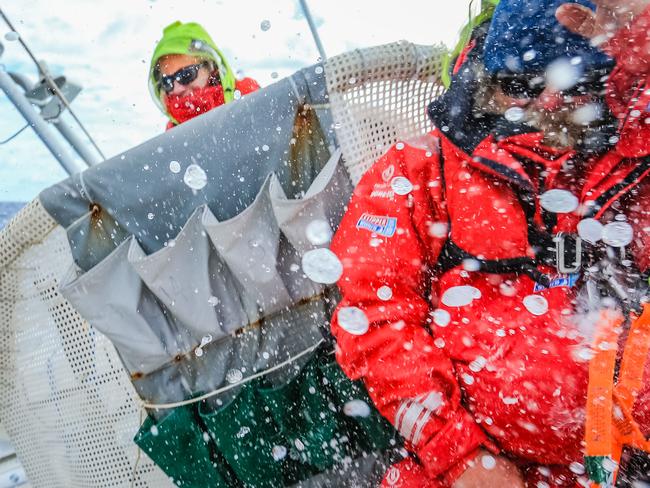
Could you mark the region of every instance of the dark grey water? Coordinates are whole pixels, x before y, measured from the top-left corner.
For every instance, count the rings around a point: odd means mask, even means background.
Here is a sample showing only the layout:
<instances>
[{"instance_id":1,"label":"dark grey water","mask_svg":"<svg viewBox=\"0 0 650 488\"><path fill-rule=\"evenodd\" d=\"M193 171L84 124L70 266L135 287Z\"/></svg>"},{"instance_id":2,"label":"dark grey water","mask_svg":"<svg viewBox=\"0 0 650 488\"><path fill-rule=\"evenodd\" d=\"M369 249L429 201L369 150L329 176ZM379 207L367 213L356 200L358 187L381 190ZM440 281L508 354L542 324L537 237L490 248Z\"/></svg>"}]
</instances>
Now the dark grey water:
<instances>
[{"instance_id":1,"label":"dark grey water","mask_svg":"<svg viewBox=\"0 0 650 488\"><path fill-rule=\"evenodd\" d=\"M0 202L0 229L2 229L11 219L25 204L21 202Z\"/></svg>"}]
</instances>

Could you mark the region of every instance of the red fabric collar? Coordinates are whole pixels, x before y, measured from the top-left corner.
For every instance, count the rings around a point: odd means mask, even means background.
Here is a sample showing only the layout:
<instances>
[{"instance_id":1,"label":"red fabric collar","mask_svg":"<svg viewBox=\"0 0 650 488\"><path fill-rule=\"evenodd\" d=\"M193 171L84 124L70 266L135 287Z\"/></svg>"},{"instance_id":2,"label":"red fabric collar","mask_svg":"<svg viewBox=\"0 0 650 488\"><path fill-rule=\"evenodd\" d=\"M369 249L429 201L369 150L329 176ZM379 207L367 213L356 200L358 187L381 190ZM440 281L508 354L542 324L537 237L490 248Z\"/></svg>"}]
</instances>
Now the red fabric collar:
<instances>
[{"instance_id":1,"label":"red fabric collar","mask_svg":"<svg viewBox=\"0 0 650 488\"><path fill-rule=\"evenodd\" d=\"M526 185L533 186L531 182L530 177L521 161L529 160L542 165L547 174L545 184L547 188L551 188L563 164L576 153L572 150L559 150L542 144L543 134L539 132L509 136L498 141L491 134L479 144L474 151L471 160L471 164L498 176L512 181L518 185L525 181Z\"/></svg>"}]
</instances>

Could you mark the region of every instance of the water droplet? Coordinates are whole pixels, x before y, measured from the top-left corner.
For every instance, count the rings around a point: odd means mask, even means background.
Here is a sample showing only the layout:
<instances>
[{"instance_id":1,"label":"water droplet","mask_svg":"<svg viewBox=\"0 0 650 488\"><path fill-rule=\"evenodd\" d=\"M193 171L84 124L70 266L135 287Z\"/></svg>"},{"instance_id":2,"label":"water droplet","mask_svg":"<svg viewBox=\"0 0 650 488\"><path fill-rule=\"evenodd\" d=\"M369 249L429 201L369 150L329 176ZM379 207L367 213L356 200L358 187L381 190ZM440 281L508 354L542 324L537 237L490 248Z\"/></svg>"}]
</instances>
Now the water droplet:
<instances>
[{"instance_id":1,"label":"water droplet","mask_svg":"<svg viewBox=\"0 0 650 488\"><path fill-rule=\"evenodd\" d=\"M323 248L307 251L302 258L302 267L303 271L308 278L317 283L328 284L334 284L341 276L343 272L343 267L339 259L330 249Z\"/></svg>"},{"instance_id":2,"label":"water droplet","mask_svg":"<svg viewBox=\"0 0 650 488\"><path fill-rule=\"evenodd\" d=\"M522 59L525 61L530 61L536 58L536 51L532 49L527 51L523 54Z\"/></svg>"},{"instance_id":3,"label":"water droplet","mask_svg":"<svg viewBox=\"0 0 650 488\"><path fill-rule=\"evenodd\" d=\"M440 238L446 238L448 234L448 222L433 222L428 227L428 232L431 237Z\"/></svg>"},{"instance_id":4,"label":"water droplet","mask_svg":"<svg viewBox=\"0 0 650 488\"><path fill-rule=\"evenodd\" d=\"M207 185L207 175L203 169L199 165L195 164L190 164L186 169L183 180L186 185L195 190L200 190Z\"/></svg>"},{"instance_id":5,"label":"water droplet","mask_svg":"<svg viewBox=\"0 0 650 488\"><path fill-rule=\"evenodd\" d=\"M634 236L634 232L632 226L626 222L613 222L604 226L602 238L605 243L614 247L624 247L631 243Z\"/></svg>"},{"instance_id":6,"label":"water droplet","mask_svg":"<svg viewBox=\"0 0 650 488\"><path fill-rule=\"evenodd\" d=\"M236 437L241 439L242 438L246 436L246 435L250 433L250 428L246 426L242 426L238 432L237 431Z\"/></svg>"},{"instance_id":7,"label":"water droplet","mask_svg":"<svg viewBox=\"0 0 650 488\"><path fill-rule=\"evenodd\" d=\"M483 455L481 459L481 464L485 470L491 470L495 468L496 466L496 460L493 456L489 455Z\"/></svg>"},{"instance_id":8,"label":"water droplet","mask_svg":"<svg viewBox=\"0 0 650 488\"><path fill-rule=\"evenodd\" d=\"M371 412L369 405L365 402L359 399L355 399L347 402L344 404L343 411L344 414L350 417L360 417L365 418L370 416Z\"/></svg>"},{"instance_id":9,"label":"water droplet","mask_svg":"<svg viewBox=\"0 0 650 488\"><path fill-rule=\"evenodd\" d=\"M387 301L391 299L393 295L392 289L389 287L384 285L377 290L377 295L380 300Z\"/></svg>"},{"instance_id":10,"label":"water droplet","mask_svg":"<svg viewBox=\"0 0 650 488\"><path fill-rule=\"evenodd\" d=\"M436 309L433 313L433 320L436 325L440 327L447 327L451 320L451 316L450 316L449 312L443 309Z\"/></svg>"},{"instance_id":11,"label":"water droplet","mask_svg":"<svg viewBox=\"0 0 650 488\"><path fill-rule=\"evenodd\" d=\"M200 347L203 347L209 344L213 341L213 337L209 334L207 335L202 337Z\"/></svg>"},{"instance_id":12,"label":"water droplet","mask_svg":"<svg viewBox=\"0 0 650 488\"><path fill-rule=\"evenodd\" d=\"M294 444L296 448L300 451L303 451L305 448L305 446L303 442L299 439L295 439Z\"/></svg>"},{"instance_id":13,"label":"water droplet","mask_svg":"<svg viewBox=\"0 0 650 488\"><path fill-rule=\"evenodd\" d=\"M243 373L238 369L232 369L227 372L226 377L226 381L231 384L239 383L243 378Z\"/></svg>"},{"instance_id":14,"label":"water droplet","mask_svg":"<svg viewBox=\"0 0 650 488\"><path fill-rule=\"evenodd\" d=\"M478 260L469 258L470 259L464 259L462 262L462 266L465 271L472 272L479 271L481 266L479 261Z\"/></svg>"},{"instance_id":15,"label":"water droplet","mask_svg":"<svg viewBox=\"0 0 650 488\"><path fill-rule=\"evenodd\" d=\"M233 96L234 100L237 100L241 99L242 95L241 91L237 89L235 91L234 89Z\"/></svg>"},{"instance_id":16,"label":"water droplet","mask_svg":"<svg viewBox=\"0 0 650 488\"><path fill-rule=\"evenodd\" d=\"M174 160L169 163L169 168L171 172L176 174L180 172L181 170L181 166L179 162Z\"/></svg>"},{"instance_id":17,"label":"water droplet","mask_svg":"<svg viewBox=\"0 0 650 488\"><path fill-rule=\"evenodd\" d=\"M305 233L310 243L317 246L323 245L329 243L332 237L333 232L328 222L324 220L315 220L309 223L306 228Z\"/></svg>"},{"instance_id":18,"label":"water droplet","mask_svg":"<svg viewBox=\"0 0 650 488\"><path fill-rule=\"evenodd\" d=\"M516 288L511 285L507 283L500 283L499 287L499 291L501 295L508 297L512 297L513 296L517 293Z\"/></svg>"},{"instance_id":19,"label":"water droplet","mask_svg":"<svg viewBox=\"0 0 650 488\"><path fill-rule=\"evenodd\" d=\"M564 58L561 58L551 63L546 70L546 75L547 85L557 91L564 91L574 86L579 80L583 71L581 67L571 63L570 61Z\"/></svg>"},{"instance_id":20,"label":"water droplet","mask_svg":"<svg viewBox=\"0 0 650 488\"><path fill-rule=\"evenodd\" d=\"M268 31L271 27L271 23L267 18L260 23L260 29L263 31Z\"/></svg>"},{"instance_id":21,"label":"water droplet","mask_svg":"<svg viewBox=\"0 0 650 488\"><path fill-rule=\"evenodd\" d=\"M148 212L147 217L149 220L153 220L154 219L154 215L153 213L149 213Z\"/></svg>"},{"instance_id":22,"label":"water droplet","mask_svg":"<svg viewBox=\"0 0 650 488\"><path fill-rule=\"evenodd\" d=\"M352 335L363 335L369 330L369 322L364 312L357 307L343 307L338 310L337 318L339 326Z\"/></svg>"},{"instance_id":23,"label":"water droplet","mask_svg":"<svg viewBox=\"0 0 650 488\"><path fill-rule=\"evenodd\" d=\"M198 348L195 348L194 352L197 357L202 357L203 353L203 349L200 347L196 347Z\"/></svg>"},{"instance_id":24,"label":"water droplet","mask_svg":"<svg viewBox=\"0 0 650 488\"><path fill-rule=\"evenodd\" d=\"M468 385L472 385L473 384L475 380L473 376L466 373L464 373L461 375L464 383Z\"/></svg>"},{"instance_id":25,"label":"water droplet","mask_svg":"<svg viewBox=\"0 0 650 488\"><path fill-rule=\"evenodd\" d=\"M413 186L411 182L406 178L402 176L399 176L392 179L391 183L391 187L394 193L398 195L407 195L413 190Z\"/></svg>"},{"instance_id":26,"label":"water droplet","mask_svg":"<svg viewBox=\"0 0 650 488\"><path fill-rule=\"evenodd\" d=\"M585 241L594 244L601 240L603 234L604 226L597 220L592 218L588 218L580 221L577 226L578 235Z\"/></svg>"},{"instance_id":27,"label":"water droplet","mask_svg":"<svg viewBox=\"0 0 650 488\"><path fill-rule=\"evenodd\" d=\"M502 397L502 402L506 405L514 405L518 403L518 398L514 397Z\"/></svg>"},{"instance_id":28,"label":"water droplet","mask_svg":"<svg viewBox=\"0 0 650 488\"><path fill-rule=\"evenodd\" d=\"M159 430L157 426L156 425L152 425L150 429L151 435L155 437L159 435Z\"/></svg>"},{"instance_id":29,"label":"water droplet","mask_svg":"<svg viewBox=\"0 0 650 488\"><path fill-rule=\"evenodd\" d=\"M403 142L397 142L395 146L397 150L403 150L405 146Z\"/></svg>"},{"instance_id":30,"label":"water droplet","mask_svg":"<svg viewBox=\"0 0 650 488\"><path fill-rule=\"evenodd\" d=\"M14 31L10 31L6 33L5 33L4 37L6 41L12 42L17 41L20 37L18 33Z\"/></svg>"},{"instance_id":31,"label":"water droplet","mask_svg":"<svg viewBox=\"0 0 650 488\"><path fill-rule=\"evenodd\" d=\"M215 306L219 304L220 302L219 298L215 296L210 296L208 299L208 304L212 306Z\"/></svg>"},{"instance_id":32,"label":"water droplet","mask_svg":"<svg viewBox=\"0 0 650 488\"><path fill-rule=\"evenodd\" d=\"M273 79L277 79L279 75L278 74L278 73L274 71L272 72L271 73L271 78Z\"/></svg>"},{"instance_id":33,"label":"water droplet","mask_svg":"<svg viewBox=\"0 0 650 488\"><path fill-rule=\"evenodd\" d=\"M483 356L479 356L469 364L469 368L472 372L477 373L481 371L485 366L487 364L487 360Z\"/></svg>"},{"instance_id":34,"label":"water droplet","mask_svg":"<svg viewBox=\"0 0 650 488\"><path fill-rule=\"evenodd\" d=\"M555 213L568 213L572 212L578 208L579 202L578 198L569 191L560 189L548 190L540 196L540 204L547 211Z\"/></svg>"},{"instance_id":35,"label":"water droplet","mask_svg":"<svg viewBox=\"0 0 650 488\"><path fill-rule=\"evenodd\" d=\"M322 74L324 70L322 66L316 66L315 70L314 70L316 74Z\"/></svg>"},{"instance_id":36,"label":"water droplet","mask_svg":"<svg viewBox=\"0 0 650 488\"><path fill-rule=\"evenodd\" d=\"M576 124L583 125L587 125L601 118L602 114L602 106L597 103L588 103L574 110L571 116L571 120Z\"/></svg>"},{"instance_id":37,"label":"water droplet","mask_svg":"<svg viewBox=\"0 0 650 488\"><path fill-rule=\"evenodd\" d=\"M581 347L575 351L575 356L581 361L589 361L593 358L595 354L593 350L589 347Z\"/></svg>"},{"instance_id":38,"label":"water droplet","mask_svg":"<svg viewBox=\"0 0 650 488\"><path fill-rule=\"evenodd\" d=\"M618 466L618 463L612 459L608 457L607 457L603 459L602 463L602 467L606 470L611 473L615 472Z\"/></svg>"},{"instance_id":39,"label":"water droplet","mask_svg":"<svg viewBox=\"0 0 650 488\"><path fill-rule=\"evenodd\" d=\"M569 468L574 474L581 475L585 473L585 469L584 465L578 462L572 462L569 466Z\"/></svg>"},{"instance_id":40,"label":"water droplet","mask_svg":"<svg viewBox=\"0 0 650 488\"><path fill-rule=\"evenodd\" d=\"M270 148L267 144L263 144L265 145L262 145L262 151L267 152L268 152Z\"/></svg>"},{"instance_id":41,"label":"water droplet","mask_svg":"<svg viewBox=\"0 0 650 488\"><path fill-rule=\"evenodd\" d=\"M446 344L443 338L437 338L434 340L434 344L436 347L441 349L445 347Z\"/></svg>"},{"instance_id":42,"label":"water droplet","mask_svg":"<svg viewBox=\"0 0 650 488\"><path fill-rule=\"evenodd\" d=\"M287 453L287 448L281 445L277 445L272 448L272 456L275 461L280 461L286 457Z\"/></svg>"},{"instance_id":43,"label":"water droplet","mask_svg":"<svg viewBox=\"0 0 650 488\"><path fill-rule=\"evenodd\" d=\"M460 307L468 305L475 299L481 298L481 292L477 288L470 286L455 286L446 290L443 295L441 300L444 305L451 307Z\"/></svg>"},{"instance_id":44,"label":"water droplet","mask_svg":"<svg viewBox=\"0 0 650 488\"><path fill-rule=\"evenodd\" d=\"M537 316L544 315L548 310L549 305L547 299L539 295L528 295L523 299L523 303L527 310L532 314Z\"/></svg>"},{"instance_id":45,"label":"water droplet","mask_svg":"<svg viewBox=\"0 0 650 488\"><path fill-rule=\"evenodd\" d=\"M525 111L520 107L511 107L505 111L504 115L507 120L511 122L518 122L524 119L525 115Z\"/></svg>"}]
</instances>

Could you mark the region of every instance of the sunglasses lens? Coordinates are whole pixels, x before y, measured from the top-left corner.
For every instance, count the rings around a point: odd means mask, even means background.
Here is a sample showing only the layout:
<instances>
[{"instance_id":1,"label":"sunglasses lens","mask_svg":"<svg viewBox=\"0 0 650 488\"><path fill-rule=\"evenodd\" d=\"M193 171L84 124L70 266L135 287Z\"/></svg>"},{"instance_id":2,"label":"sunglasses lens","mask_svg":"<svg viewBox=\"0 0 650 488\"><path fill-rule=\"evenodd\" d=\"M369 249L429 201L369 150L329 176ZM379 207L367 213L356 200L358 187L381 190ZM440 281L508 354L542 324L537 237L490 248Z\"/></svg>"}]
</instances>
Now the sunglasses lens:
<instances>
[{"instance_id":1,"label":"sunglasses lens","mask_svg":"<svg viewBox=\"0 0 650 488\"><path fill-rule=\"evenodd\" d=\"M198 72L200 65L193 65L184 68L180 70L176 74L176 79L181 85L186 85L192 82L197 78Z\"/></svg>"},{"instance_id":2,"label":"sunglasses lens","mask_svg":"<svg viewBox=\"0 0 650 488\"><path fill-rule=\"evenodd\" d=\"M187 85L196 79L201 65L192 65L181 69L171 75L162 76L159 82L159 87L167 93L171 93L174 88L174 82L177 82L182 85Z\"/></svg>"},{"instance_id":3,"label":"sunglasses lens","mask_svg":"<svg viewBox=\"0 0 650 488\"><path fill-rule=\"evenodd\" d=\"M580 80L579 83L564 92L564 95L576 97L587 95L601 95L604 93L606 85L606 77L591 77L593 78Z\"/></svg>"},{"instance_id":4,"label":"sunglasses lens","mask_svg":"<svg viewBox=\"0 0 650 488\"><path fill-rule=\"evenodd\" d=\"M174 80L172 76L165 76L160 80L160 85L161 89L165 91L167 93L171 93L169 92L173 91Z\"/></svg>"},{"instance_id":5,"label":"sunglasses lens","mask_svg":"<svg viewBox=\"0 0 650 488\"><path fill-rule=\"evenodd\" d=\"M501 89L505 95L514 98L521 98L530 99L538 97L545 89L544 81L541 77L529 78L514 76L509 77L497 78Z\"/></svg>"}]
</instances>

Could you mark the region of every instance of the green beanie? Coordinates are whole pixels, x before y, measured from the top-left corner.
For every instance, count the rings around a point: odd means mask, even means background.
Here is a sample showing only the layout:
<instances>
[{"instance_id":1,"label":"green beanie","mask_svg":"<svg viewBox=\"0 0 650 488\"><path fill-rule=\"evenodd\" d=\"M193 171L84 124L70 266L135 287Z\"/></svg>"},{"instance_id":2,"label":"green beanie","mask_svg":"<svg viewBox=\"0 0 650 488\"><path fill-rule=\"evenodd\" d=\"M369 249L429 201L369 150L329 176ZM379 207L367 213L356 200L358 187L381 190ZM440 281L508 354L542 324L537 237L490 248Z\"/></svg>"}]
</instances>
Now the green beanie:
<instances>
[{"instance_id":1,"label":"green beanie","mask_svg":"<svg viewBox=\"0 0 650 488\"><path fill-rule=\"evenodd\" d=\"M197 23L184 23L177 21L164 28L162 37L156 46L151 61L149 71L149 87L155 102L163 112L169 117L162 103L160 89L154 78L154 71L158 62L163 56L173 54L184 54L211 60L218 66L220 81L224 91L226 104L234 99L235 84L236 80L233 72L223 54L217 47L205 29Z\"/></svg>"}]
</instances>

